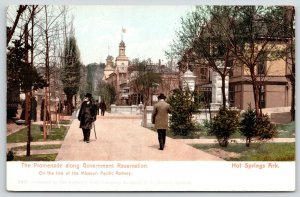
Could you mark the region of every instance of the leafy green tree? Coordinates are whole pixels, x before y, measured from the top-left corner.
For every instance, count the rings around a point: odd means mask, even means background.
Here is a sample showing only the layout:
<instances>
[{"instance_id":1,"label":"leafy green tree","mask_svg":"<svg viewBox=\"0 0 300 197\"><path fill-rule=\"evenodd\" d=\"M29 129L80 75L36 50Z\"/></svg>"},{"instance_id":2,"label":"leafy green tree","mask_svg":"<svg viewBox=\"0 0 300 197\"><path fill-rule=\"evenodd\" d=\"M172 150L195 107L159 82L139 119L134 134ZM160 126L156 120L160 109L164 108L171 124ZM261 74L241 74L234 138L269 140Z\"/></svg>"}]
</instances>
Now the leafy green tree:
<instances>
[{"instance_id":1,"label":"leafy green tree","mask_svg":"<svg viewBox=\"0 0 300 197\"><path fill-rule=\"evenodd\" d=\"M239 124L239 115L238 111L229 109L225 107L221 107L217 115L211 120L210 125L210 129L209 134L212 135L216 136L218 141L219 145L223 147L227 147L230 136L238 130Z\"/></svg>"},{"instance_id":2,"label":"leafy green tree","mask_svg":"<svg viewBox=\"0 0 300 197\"><path fill-rule=\"evenodd\" d=\"M45 80L43 78L37 71L37 69L30 64L25 61L27 51L30 49L30 46L26 46L21 40L13 40L14 47L8 47L7 60L7 102L8 106L7 115L8 117L12 117L16 115L17 105L12 108L9 107L11 106L10 102L15 101L19 96L19 90L25 93L34 90L45 87L47 85ZM12 93L17 92L17 95Z\"/></svg>"},{"instance_id":3,"label":"leafy green tree","mask_svg":"<svg viewBox=\"0 0 300 197\"><path fill-rule=\"evenodd\" d=\"M136 59L132 62L133 64L130 69L131 72L134 73L134 77L132 78L132 82L137 90L142 96L144 103L144 112L146 108L150 103L151 91L155 88L160 84L162 80L161 77L161 73L158 72L153 65L149 65L145 60L141 62L137 59ZM144 113L143 122L146 123L146 113Z\"/></svg>"},{"instance_id":4,"label":"leafy green tree","mask_svg":"<svg viewBox=\"0 0 300 197\"><path fill-rule=\"evenodd\" d=\"M254 109L251 109L250 105L246 112L245 111L242 115L242 119L240 123L240 133L246 137L246 146L249 147L251 142L251 139L256 136L256 128L255 130L256 122L256 114Z\"/></svg>"},{"instance_id":5,"label":"leafy green tree","mask_svg":"<svg viewBox=\"0 0 300 197\"><path fill-rule=\"evenodd\" d=\"M255 107L255 111L258 116L262 115L261 96L262 88L265 83L265 80L269 78L268 73L268 67L265 68L258 73L259 65L264 64L268 61L274 61L279 59L278 51L282 51L282 45L286 45L285 36L285 28L287 28L287 24L285 22L284 15L280 13L281 11L280 6L233 6L231 14L226 16L226 21L219 24L222 28L222 33L226 39L230 40L230 44L231 52L244 67L247 71L252 85ZM222 24L228 24L226 27Z\"/></svg>"},{"instance_id":6,"label":"leafy green tree","mask_svg":"<svg viewBox=\"0 0 300 197\"><path fill-rule=\"evenodd\" d=\"M257 117L256 122L256 131L257 139L260 140L267 140L271 139L277 135L278 134L277 129L277 127L273 124L272 124L270 119L268 115L266 114L262 114L262 115Z\"/></svg>"},{"instance_id":7,"label":"leafy green tree","mask_svg":"<svg viewBox=\"0 0 300 197\"><path fill-rule=\"evenodd\" d=\"M160 73L155 71L155 69L152 65L148 65L146 61L145 60L141 62L138 62L140 61L134 63L134 64L131 68L136 74L134 80L133 80L139 92L143 95L144 101L144 106L146 106L150 103L151 89L156 87L158 85L157 84L161 83L161 77Z\"/></svg>"},{"instance_id":8,"label":"leafy green tree","mask_svg":"<svg viewBox=\"0 0 300 197\"><path fill-rule=\"evenodd\" d=\"M185 71L188 69L192 70L196 67L205 65L206 66L217 73L221 78L222 106L226 108L226 102L227 100L226 95L225 82L226 78L232 70L236 59L231 52L229 41L225 36L224 38L220 23L224 23L224 17L230 13L231 13L229 7L223 6L197 6L195 10L191 12L181 19L181 28L176 34L176 39L171 46L169 54L181 59L179 63L179 69ZM218 17L211 15L213 10Z\"/></svg>"},{"instance_id":9,"label":"leafy green tree","mask_svg":"<svg viewBox=\"0 0 300 197\"><path fill-rule=\"evenodd\" d=\"M103 77L103 73L105 65L106 64L101 63L99 64L95 63L91 63L86 66L87 75L86 76L86 92L89 92L93 94L97 92L97 84L101 81Z\"/></svg>"},{"instance_id":10,"label":"leafy green tree","mask_svg":"<svg viewBox=\"0 0 300 197\"><path fill-rule=\"evenodd\" d=\"M184 91L180 89L175 89L177 90L173 90L172 95L169 97L168 102L170 104L172 111L171 109L170 126L171 132L176 136L193 136L193 134L196 128L196 123L192 119L193 114L192 113L199 109L200 105L200 100L201 95L197 92L191 92L188 90Z\"/></svg>"},{"instance_id":11,"label":"leafy green tree","mask_svg":"<svg viewBox=\"0 0 300 197\"><path fill-rule=\"evenodd\" d=\"M246 146L249 147L251 142L252 138L256 138L259 140L266 140L271 139L275 136L277 135L277 129L275 125L271 123L269 116L267 114L263 114L259 116L256 114L255 110L250 107L242 115L242 119L240 125L240 133L246 137Z\"/></svg>"},{"instance_id":12,"label":"leafy green tree","mask_svg":"<svg viewBox=\"0 0 300 197\"><path fill-rule=\"evenodd\" d=\"M278 51L282 51L286 42L288 36L286 32L291 23L287 22L286 17L290 13L282 11L287 7L277 6L197 6L196 10L189 13L186 17L182 19L182 27L177 33L177 38L171 46L171 51L167 54L182 59L181 63L178 67L185 69L186 66L192 64L206 65L220 75L222 79L222 90L223 106L225 106L225 85L224 80L231 70L233 66L242 65L248 73L252 85L256 112L260 116L262 107L260 97L265 80L269 78L267 74L268 68L258 74L258 67L268 61L274 61L280 58ZM294 38L292 30L290 37Z\"/></svg>"},{"instance_id":13,"label":"leafy green tree","mask_svg":"<svg viewBox=\"0 0 300 197\"><path fill-rule=\"evenodd\" d=\"M102 97L100 98L103 99L107 106L109 108L111 104L113 104L116 100L116 91L114 86L108 83L103 82L99 82L98 85L98 95Z\"/></svg>"},{"instance_id":14,"label":"leafy green tree","mask_svg":"<svg viewBox=\"0 0 300 197\"><path fill-rule=\"evenodd\" d=\"M67 97L67 114L72 114L73 105L72 104L72 100L74 95L76 95L79 89L80 75L81 66L79 50L77 46L75 37L71 35L67 40L65 44L64 53L63 65L61 78L63 85L63 89Z\"/></svg>"}]
</instances>

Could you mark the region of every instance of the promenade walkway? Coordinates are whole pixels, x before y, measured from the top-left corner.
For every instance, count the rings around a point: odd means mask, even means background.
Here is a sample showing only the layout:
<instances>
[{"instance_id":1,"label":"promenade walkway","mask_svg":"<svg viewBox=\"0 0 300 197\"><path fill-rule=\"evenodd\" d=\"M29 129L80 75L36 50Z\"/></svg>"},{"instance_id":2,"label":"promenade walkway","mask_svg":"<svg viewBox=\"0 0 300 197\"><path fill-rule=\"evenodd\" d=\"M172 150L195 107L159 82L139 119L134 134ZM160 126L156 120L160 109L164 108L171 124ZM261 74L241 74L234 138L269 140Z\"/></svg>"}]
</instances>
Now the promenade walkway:
<instances>
[{"instance_id":1,"label":"promenade walkway","mask_svg":"<svg viewBox=\"0 0 300 197\"><path fill-rule=\"evenodd\" d=\"M167 137L165 149L163 151L159 150L157 135L157 133L148 129L144 128L140 126L141 120L141 116L113 115L108 113L104 117L99 115L95 123L97 137L95 140L94 130L91 131L90 143L83 142L83 136L82 131L79 127L79 121L74 119L58 153L56 160L60 161L77 160L79 161L84 160L94 161L101 160L109 161L128 160L151 160L155 161L159 160L166 161L193 161L197 160L216 161L223 161L222 159L192 147L182 142Z\"/></svg>"}]
</instances>

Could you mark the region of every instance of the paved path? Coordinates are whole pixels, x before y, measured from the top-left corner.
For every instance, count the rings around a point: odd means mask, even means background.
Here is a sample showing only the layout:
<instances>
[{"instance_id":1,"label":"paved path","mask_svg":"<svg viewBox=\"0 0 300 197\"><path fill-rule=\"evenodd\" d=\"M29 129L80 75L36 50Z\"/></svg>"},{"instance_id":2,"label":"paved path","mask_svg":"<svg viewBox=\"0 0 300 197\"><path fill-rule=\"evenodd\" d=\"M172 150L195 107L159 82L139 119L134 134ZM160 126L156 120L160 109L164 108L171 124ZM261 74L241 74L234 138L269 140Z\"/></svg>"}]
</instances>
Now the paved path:
<instances>
[{"instance_id":1,"label":"paved path","mask_svg":"<svg viewBox=\"0 0 300 197\"><path fill-rule=\"evenodd\" d=\"M222 159L192 147L182 142L167 137L166 142L166 146L163 151L159 150L157 135L157 133L148 129L139 126L141 121L140 116L133 116L129 118L126 116L119 116L108 114L105 117L98 116L97 121L95 122L97 135L98 139L96 140L94 135L94 131L91 131L91 142L87 143L83 142L83 136L82 131L79 127L79 120L74 119L67 134L56 159L57 160L105 160L109 161L124 160L154 160L173 161L185 160L189 161L194 160L200 160L223 161Z\"/></svg>"}]
</instances>

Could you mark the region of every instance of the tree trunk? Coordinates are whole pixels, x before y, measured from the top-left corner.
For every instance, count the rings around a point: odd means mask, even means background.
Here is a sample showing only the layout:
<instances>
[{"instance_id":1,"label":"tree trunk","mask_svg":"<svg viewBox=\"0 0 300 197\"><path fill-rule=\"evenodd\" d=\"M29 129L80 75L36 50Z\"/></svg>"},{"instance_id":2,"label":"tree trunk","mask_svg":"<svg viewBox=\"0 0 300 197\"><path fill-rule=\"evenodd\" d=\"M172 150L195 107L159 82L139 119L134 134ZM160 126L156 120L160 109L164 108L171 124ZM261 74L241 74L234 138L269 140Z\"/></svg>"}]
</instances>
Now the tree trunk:
<instances>
[{"instance_id":1,"label":"tree trunk","mask_svg":"<svg viewBox=\"0 0 300 197\"><path fill-rule=\"evenodd\" d=\"M292 96L291 101L291 111L290 109L291 115L291 121L295 121L295 80L292 75L291 83L292 93L291 98Z\"/></svg>"},{"instance_id":2,"label":"tree trunk","mask_svg":"<svg viewBox=\"0 0 300 197\"><path fill-rule=\"evenodd\" d=\"M45 34L46 43L45 54L45 75L46 81L48 86L45 89L44 107L44 120L43 118L44 141L46 141L47 137L47 133L46 122L48 118L47 116L48 114L48 108L47 110L48 104L48 88L49 86L50 88L50 82L49 65L49 45L48 28L48 19L47 6L45 6L45 21L46 25ZM50 117L50 114L49 115Z\"/></svg>"},{"instance_id":3,"label":"tree trunk","mask_svg":"<svg viewBox=\"0 0 300 197\"><path fill-rule=\"evenodd\" d=\"M218 142L221 147L227 147L228 143L228 138L226 137L224 138L218 138Z\"/></svg>"},{"instance_id":4,"label":"tree trunk","mask_svg":"<svg viewBox=\"0 0 300 197\"><path fill-rule=\"evenodd\" d=\"M252 85L253 91L254 100L255 108L256 115L258 116L262 115L258 112L260 111L259 98L259 91L255 73L254 66L255 65L252 65L248 67L250 71Z\"/></svg>"},{"instance_id":5,"label":"tree trunk","mask_svg":"<svg viewBox=\"0 0 300 197\"><path fill-rule=\"evenodd\" d=\"M226 108L226 103L227 99L226 98L225 83L226 75L223 74L221 75L222 83L221 89L222 93L222 102L223 108Z\"/></svg>"},{"instance_id":6,"label":"tree trunk","mask_svg":"<svg viewBox=\"0 0 300 197\"><path fill-rule=\"evenodd\" d=\"M27 136L27 141L26 152L26 156L30 156L31 155L30 152L30 144L32 139L31 132L31 104L32 92L30 91L26 93L25 92L26 98L26 122L28 123L27 126L28 131Z\"/></svg>"},{"instance_id":7,"label":"tree trunk","mask_svg":"<svg viewBox=\"0 0 300 197\"><path fill-rule=\"evenodd\" d=\"M44 109L43 114L43 133L44 141L48 140L47 139L47 129L46 122L48 118L47 107L47 102L48 98L47 100L48 95L47 91L48 89L46 86L45 88L44 102L43 111Z\"/></svg>"},{"instance_id":8,"label":"tree trunk","mask_svg":"<svg viewBox=\"0 0 300 197\"><path fill-rule=\"evenodd\" d=\"M290 52L292 64L292 69L291 78L290 78L292 90L291 107L291 121L295 121L295 47L294 49L295 35L294 23L295 17L295 9L296 8L292 7L292 14L291 19L289 25L290 23L290 31L291 29L290 36Z\"/></svg>"},{"instance_id":9,"label":"tree trunk","mask_svg":"<svg viewBox=\"0 0 300 197\"><path fill-rule=\"evenodd\" d=\"M30 156L30 150L31 132L31 102L32 92L31 94L31 87L26 87L25 94L26 101L25 108L25 120L27 127L28 130L27 135L27 143L26 152L26 156ZM29 51L27 47L29 45L28 40L28 24L26 24L25 27L25 48L27 49L26 52L25 59L25 63L29 64L29 54L28 56ZM29 88L30 88L30 89L26 89Z\"/></svg>"},{"instance_id":10,"label":"tree trunk","mask_svg":"<svg viewBox=\"0 0 300 197\"><path fill-rule=\"evenodd\" d=\"M143 96L144 94L144 106L143 121L143 126L146 127L147 127L147 113L146 109L149 102L149 96L150 90L148 89L146 91L145 89Z\"/></svg>"},{"instance_id":11,"label":"tree trunk","mask_svg":"<svg viewBox=\"0 0 300 197\"><path fill-rule=\"evenodd\" d=\"M260 110L259 97L259 90L257 86L257 84L253 84L253 90L254 98L255 106L256 114L257 116L261 116Z\"/></svg>"},{"instance_id":12,"label":"tree trunk","mask_svg":"<svg viewBox=\"0 0 300 197\"><path fill-rule=\"evenodd\" d=\"M250 137L246 137L246 147L250 147L251 139Z\"/></svg>"},{"instance_id":13,"label":"tree trunk","mask_svg":"<svg viewBox=\"0 0 300 197\"><path fill-rule=\"evenodd\" d=\"M12 28L11 29L8 33L7 38L7 45L8 45L13 35L16 28L21 15L22 15L22 13L26 10L27 6L28 5L20 5L18 11L17 10L17 15Z\"/></svg>"}]
</instances>

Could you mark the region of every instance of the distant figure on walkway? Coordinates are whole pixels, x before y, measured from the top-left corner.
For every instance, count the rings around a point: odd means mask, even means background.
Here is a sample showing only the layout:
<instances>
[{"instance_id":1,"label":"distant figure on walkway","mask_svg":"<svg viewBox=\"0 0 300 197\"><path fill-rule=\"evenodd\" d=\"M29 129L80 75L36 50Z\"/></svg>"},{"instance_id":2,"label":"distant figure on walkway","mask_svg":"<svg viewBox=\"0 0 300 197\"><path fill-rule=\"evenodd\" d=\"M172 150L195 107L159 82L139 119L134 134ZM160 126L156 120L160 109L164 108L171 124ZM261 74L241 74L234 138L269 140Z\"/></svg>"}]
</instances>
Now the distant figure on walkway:
<instances>
[{"instance_id":1,"label":"distant figure on walkway","mask_svg":"<svg viewBox=\"0 0 300 197\"><path fill-rule=\"evenodd\" d=\"M95 103L93 103L92 95L89 93L87 93L85 97L84 101L81 105L81 107L78 115L78 119L80 122L80 128L82 128L83 132L84 139L83 140L84 142L89 143L90 139L90 130L92 129L93 123L96 119L97 112L96 111L96 107Z\"/></svg>"},{"instance_id":2,"label":"distant figure on walkway","mask_svg":"<svg viewBox=\"0 0 300 197\"><path fill-rule=\"evenodd\" d=\"M144 109L144 106L142 102L140 102L140 104L138 106L139 114L142 114Z\"/></svg>"},{"instance_id":3,"label":"distant figure on walkway","mask_svg":"<svg viewBox=\"0 0 300 197\"><path fill-rule=\"evenodd\" d=\"M37 103L35 95L33 98L32 96L31 103L31 119L34 120L35 123L37 120Z\"/></svg>"},{"instance_id":4,"label":"distant figure on walkway","mask_svg":"<svg viewBox=\"0 0 300 197\"><path fill-rule=\"evenodd\" d=\"M100 103L100 106L99 106L101 110L101 116L104 116L106 109L106 105L103 99Z\"/></svg>"},{"instance_id":5,"label":"distant figure on walkway","mask_svg":"<svg viewBox=\"0 0 300 197\"><path fill-rule=\"evenodd\" d=\"M95 106L96 104L97 115L99 115L99 112L100 104L98 100L96 100Z\"/></svg>"},{"instance_id":6,"label":"distant figure on walkway","mask_svg":"<svg viewBox=\"0 0 300 197\"><path fill-rule=\"evenodd\" d=\"M160 146L159 150L163 150L165 145L166 135L166 130L168 127L168 113L171 113L170 106L165 100L166 97L162 92L158 97L159 102L154 105L154 109L152 115L152 123L155 124L155 129L157 129L158 135L159 146Z\"/></svg>"}]
</instances>

